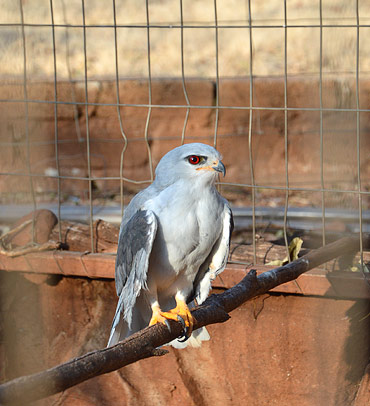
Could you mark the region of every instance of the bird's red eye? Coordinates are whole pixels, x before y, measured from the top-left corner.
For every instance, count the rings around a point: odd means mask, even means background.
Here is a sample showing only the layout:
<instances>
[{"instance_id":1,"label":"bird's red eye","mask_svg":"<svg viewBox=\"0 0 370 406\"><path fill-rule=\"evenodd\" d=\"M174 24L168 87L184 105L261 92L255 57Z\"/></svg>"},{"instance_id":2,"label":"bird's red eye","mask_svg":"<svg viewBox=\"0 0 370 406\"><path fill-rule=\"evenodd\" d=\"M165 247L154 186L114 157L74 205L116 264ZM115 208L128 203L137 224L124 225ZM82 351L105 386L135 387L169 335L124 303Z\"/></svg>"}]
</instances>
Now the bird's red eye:
<instances>
[{"instance_id":1,"label":"bird's red eye","mask_svg":"<svg viewBox=\"0 0 370 406\"><path fill-rule=\"evenodd\" d=\"M195 165L199 164L201 159L200 158L199 156L193 155L188 158L188 162L193 165Z\"/></svg>"}]
</instances>

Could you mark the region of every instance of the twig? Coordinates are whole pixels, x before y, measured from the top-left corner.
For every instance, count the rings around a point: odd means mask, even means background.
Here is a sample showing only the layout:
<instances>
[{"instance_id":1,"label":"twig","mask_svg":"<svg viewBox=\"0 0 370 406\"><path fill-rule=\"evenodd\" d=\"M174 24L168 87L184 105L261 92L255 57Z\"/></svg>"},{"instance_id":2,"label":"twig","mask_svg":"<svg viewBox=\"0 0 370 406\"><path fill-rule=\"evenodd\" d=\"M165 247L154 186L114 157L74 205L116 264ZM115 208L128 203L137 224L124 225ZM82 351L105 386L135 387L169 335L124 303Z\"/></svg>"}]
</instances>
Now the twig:
<instances>
[{"instance_id":1,"label":"twig","mask_svg":"<svg viewBox=\"0 0 370 406\"><path fill-rule=\"evenodd\" d=\"M31 219L24 222L15 228L10 230L2 235L0 237L0 241L18 232L24 228L31 223L32 223L33 220Z\"/></svg>"},{"instance_id":2,"label":"twig","mask_svg":"<svg viewBox=\"0 0 370 406\"><path fill-rule=\"evenodd\" d=\"M182 328L180 324L170 320L171 334L164 325L160 324L145 328L114 346L94 351L47 370L32 375L21 377L0 385L0 404L22 404L52 395L99 375L113 371L145 358L158 355L163 355L165 351L157 348L180 336ZM194 329L210 324L225 322L230 317L228 313L252 298L262 294L279 285L295 279L303 273L321 264L338 256L356 252L359 248L359 238L344 238L336 242L311 252L305 256L286 265L256 276L256 271L252 270L244 279L232 288L220 294L210 296L202 305L195 308L192 312L195 319Z\"/></svg>"},{"instance_id":3,"label":"twig","mask_svg":"<svg viewBox=\"0 0 370 406\"><path fill-rule=\"evenodd\" d=\"M33 222L33 219L29 219L13 229L10 230L4 234L0 236L0 255L4 255L10 257L15 257L35 252L39 252L43 251L59 249L61 245L61 242L49 241L42 244L31 244L13 249L9 249L4 245L3 240L12 235L17 233Z\"/></svg>"},{"instance_id":4,"label":"twig","mask_svg":"<svg viewBox=\"0 0 370 406\"><path fill-rule=\"evenodd\" d=\"M48 241L48 242L38 245L25 246L17 248L12 250L8 250L1 246L1 243L0 246L0 254L3 255L11 257L15 257L31 253L58 249L62 246L60 242Z\"/></svg>"}]
</instances>

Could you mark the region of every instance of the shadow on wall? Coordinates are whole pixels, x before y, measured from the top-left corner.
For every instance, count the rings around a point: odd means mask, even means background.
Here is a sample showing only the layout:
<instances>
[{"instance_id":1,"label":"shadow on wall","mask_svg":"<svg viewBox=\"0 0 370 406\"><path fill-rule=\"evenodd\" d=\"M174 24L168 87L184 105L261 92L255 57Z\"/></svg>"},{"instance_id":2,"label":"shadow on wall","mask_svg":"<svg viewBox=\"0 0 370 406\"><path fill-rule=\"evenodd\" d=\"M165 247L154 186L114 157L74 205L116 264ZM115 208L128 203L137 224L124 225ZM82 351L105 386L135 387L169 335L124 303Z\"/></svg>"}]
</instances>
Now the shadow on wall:
<instances>
[{"instance_id":1,"label":"shadow on wall","mask_svg":"<svg viewBox=\"0 0 370 406\"><path fill-rule=\"evenodd\" d=\"M348 382L358 385L364 375L366 367L370 362L370 300L358 300L346 311L346 316L349 320L349 334L346 340L343 352L344 359L348 367L345 378ZM338 404L346 393L337 392L337 400Z\"/></svg>"}]
</instances>

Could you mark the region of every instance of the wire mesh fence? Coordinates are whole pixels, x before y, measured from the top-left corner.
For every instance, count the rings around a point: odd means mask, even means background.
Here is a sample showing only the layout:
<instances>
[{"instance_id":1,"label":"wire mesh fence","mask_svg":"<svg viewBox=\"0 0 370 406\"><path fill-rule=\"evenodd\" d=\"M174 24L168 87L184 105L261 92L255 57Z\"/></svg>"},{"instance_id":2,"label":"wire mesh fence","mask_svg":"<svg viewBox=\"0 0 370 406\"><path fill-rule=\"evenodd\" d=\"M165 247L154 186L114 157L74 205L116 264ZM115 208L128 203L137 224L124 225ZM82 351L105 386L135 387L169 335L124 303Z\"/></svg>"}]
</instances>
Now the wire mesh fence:
<instances>
[{"instance_id":1,"label":"wire mesh fence","mask_svg":"<svg viewBox=\"0 0 370 406\"><path fill-rule=\"evenodd\" d=\"M57 0L30 2L12 2L4 0L0 25L0 39L2 47L0 88L1 118L0 161L1 221L6 223L21 205L28 204L29 211L42 207L53 207L59 219L59 236L62 222L72 212L84 208L81 220L87 220L90 226L92 253L94 249L93 221L109 210L119 218L132 195L153 180L155 164L166 151L183 143L198 141L215 145L223 155L229 173L220 183L221 190L234 206L237 217L252 219L248 223L256 261L256 237L265 235L270 224L274 223L288 250L289 239L295 229L298 207L306 221L300 228L320 229L321 243L326 244L328 233L359 233L362 241L364 232L369 231L370 179L369 99L370 45L367 39L370 28L370 5L357 1L231 1L113 1L102 5L100 1Z\"/></svg>"}]
</instances>

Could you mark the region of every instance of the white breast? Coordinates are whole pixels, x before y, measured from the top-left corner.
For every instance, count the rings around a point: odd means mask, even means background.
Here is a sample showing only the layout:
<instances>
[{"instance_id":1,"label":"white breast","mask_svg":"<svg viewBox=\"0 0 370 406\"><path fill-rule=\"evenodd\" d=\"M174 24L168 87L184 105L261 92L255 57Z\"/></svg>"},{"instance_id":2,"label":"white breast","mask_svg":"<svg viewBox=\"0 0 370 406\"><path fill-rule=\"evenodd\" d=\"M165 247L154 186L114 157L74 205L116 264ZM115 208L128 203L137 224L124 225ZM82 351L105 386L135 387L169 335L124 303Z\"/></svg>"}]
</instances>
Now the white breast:
<instances>
[{"instance_id":1,"label":"white breast","mask_svg":"<svg viewBox=\"0 0 370 406\"><path fill-rule=\"evenodd\" d=\"M171 281L170 274L175 280L178 274L186 272L189 280L193 280L201 265L205 261L222 230L222 223L221 216L224 204L217 194L209 187L199 197L178 191L167 191L164 196L159 195L156 201L151 201L149 208L154 211L159 221L157 236L152 251L156 253L157 262L151 261L149 266L155 268L155 274L162 280L157 282L168 285ZM172 196L168 198L170 192Z\"/></svg>"}]
</instances>

